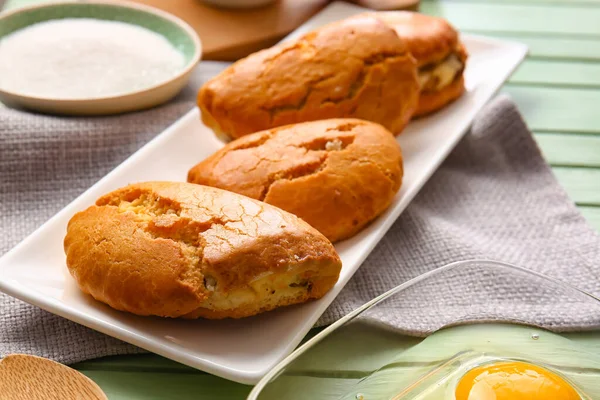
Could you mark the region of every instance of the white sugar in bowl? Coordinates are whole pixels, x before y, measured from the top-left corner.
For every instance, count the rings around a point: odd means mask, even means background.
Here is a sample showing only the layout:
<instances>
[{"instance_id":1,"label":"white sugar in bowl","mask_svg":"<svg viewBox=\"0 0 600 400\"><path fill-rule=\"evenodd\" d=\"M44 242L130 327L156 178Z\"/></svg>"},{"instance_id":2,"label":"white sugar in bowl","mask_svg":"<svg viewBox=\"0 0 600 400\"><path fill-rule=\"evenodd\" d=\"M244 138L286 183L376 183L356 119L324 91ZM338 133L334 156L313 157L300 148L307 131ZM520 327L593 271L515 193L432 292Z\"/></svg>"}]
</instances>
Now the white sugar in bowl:
<instances>
[{"instance_id":1,"label":"white sugar in bowl","mask_svg":"<svg viewBox=\"0 0 600 400\"><path fill-rule=\"evenodd\" d=\"M10 106L54 114L79 115L105 115L145 109L164 103L176 95L186 84L193 69L201 58L202 48L200 40L194 30L183 21L161 10L133 3L98 0L79 2L50 3L27 7L0 14L0 101Z\"/></svg>"}]
</instances>

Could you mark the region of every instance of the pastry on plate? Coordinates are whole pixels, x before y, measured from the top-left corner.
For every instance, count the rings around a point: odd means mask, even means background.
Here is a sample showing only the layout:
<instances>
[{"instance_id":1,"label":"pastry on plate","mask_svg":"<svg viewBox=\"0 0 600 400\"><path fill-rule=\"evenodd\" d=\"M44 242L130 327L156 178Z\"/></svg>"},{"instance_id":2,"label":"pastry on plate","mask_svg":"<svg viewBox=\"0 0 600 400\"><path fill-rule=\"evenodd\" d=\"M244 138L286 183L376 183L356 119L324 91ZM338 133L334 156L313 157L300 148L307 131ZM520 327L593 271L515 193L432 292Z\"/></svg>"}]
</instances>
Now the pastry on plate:
<instances>
[{"instance_id":1,"label":"pastry on plate","mask_svg":"<svg viewBox=\"0 0 600 400\"><path fill-rule=\"evenodd\" d=\"M417 106L419 91L416 62L394 30L375 17L362 15L327 25L302 37L253 54L235 63L220 74L203 85L198 94L197 101L204 123L211 128L223 139L234 139L255 132L289 124L330 118L349 117L364 119L379 123L395 134L399 133L408 122Z\"/></svg>"},{"instance_id":2,"label":"pastry on plate","mask_svg":"<svg viewBox=\"0 0 600 400\"><path fill-rule=\"evenodd\" d=\"M468 54L460 41L458 32L444 19L407 11L390 11L366 15L375 15L394 29L400 37L405 42L418 64L418 73L421 90L418 108L415 113L415 117L425 115L438 110L462 95L465 90L463 74Z\"/></svg>"},{"instance_id":3,"label":"pastry on plate","mask_svg":"<svg viewBox=\"0 0 600 400\"><path fill-rule=\"evenodd\" d=\"M296 216L264 203L219 189L181 182L148 182L130 185L99 198L96 204L77 214L70 220L64 242L68 268L81 290L116 309L140 315L192 318L204 317L213 319L246 317L276 308L322 297L336 283L342 264L333 246L325 237Z\"/></svg>"},{"instance_id":4,"label":"pastry on plate","mask_svg":"<svg viewBox=\"0 0 600 400\"><path fill-rule=\"evenodd\" d=\"M297 215L317 229L333 242L353 236L388 207L401 184L403 173L401 150L393 135L381 125L357 119L331 119L290 125L252 134L229 143L223 148L201 162L189 171L188 181L229 190L276 206Z\"/></svg>"}]
</instances>

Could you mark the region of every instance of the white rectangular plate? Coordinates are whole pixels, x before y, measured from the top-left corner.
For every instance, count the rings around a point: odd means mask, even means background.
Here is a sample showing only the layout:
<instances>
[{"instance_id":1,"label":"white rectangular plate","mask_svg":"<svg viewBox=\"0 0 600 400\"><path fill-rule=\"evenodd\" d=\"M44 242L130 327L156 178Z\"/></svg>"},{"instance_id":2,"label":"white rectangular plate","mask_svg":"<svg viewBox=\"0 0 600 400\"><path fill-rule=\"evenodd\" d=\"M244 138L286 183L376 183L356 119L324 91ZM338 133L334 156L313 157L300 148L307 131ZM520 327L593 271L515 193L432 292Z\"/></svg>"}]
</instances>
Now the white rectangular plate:
<instances>
[{"instance_id":1,"label":"white rectangular plate","mask_svg":"<svg viewBox=\"0 0 600 400\"><path fill-rule=\"evenodd\" d=\"M476 114L501 86L528 51L524 45L465 35L463 40L470 54L466 72L467 93L452 105L430 117L411 123L398 139L403 149L405 160L405 176L402 188L387 211L357 236L336 246L344 264L338 284L323 298L303 305L290 307L241 320L211 321L207 320L187 321L141 317L113 310L81 293L67 271L62 243L68 221L73 214L92 205L100 195L130 183L151 180L185 180L189 168L222 146L210 130L201 123L197 109L191 111L101 180L3 257L0 261L0 290L8 294L76 322L190 366L242 383L255 383L279 361L291 352L341 290L381 238L464 134ZM360 8L342 3L334 3L289 36L296 36L321 25L364 11Z\"/></svg>"}]
</instances>

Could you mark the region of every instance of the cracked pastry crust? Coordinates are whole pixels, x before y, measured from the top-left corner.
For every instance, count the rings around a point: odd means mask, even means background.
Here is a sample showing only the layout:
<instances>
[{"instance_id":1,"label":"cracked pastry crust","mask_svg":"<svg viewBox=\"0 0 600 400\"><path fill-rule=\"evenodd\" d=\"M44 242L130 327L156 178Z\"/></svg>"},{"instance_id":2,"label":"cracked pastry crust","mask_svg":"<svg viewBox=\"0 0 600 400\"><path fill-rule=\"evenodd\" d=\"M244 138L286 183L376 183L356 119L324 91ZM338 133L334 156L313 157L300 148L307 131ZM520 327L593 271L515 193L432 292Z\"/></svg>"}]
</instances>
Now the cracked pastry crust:
<instances>
[{"instance_id":1,"label":"cracked pastry crust","mask_svg":"<svg viewBox=\"0 0 600 400\"><path fill-rule=\"evenodd\" d=\"M463 73L468 55L464 47L460 42L458 32L444 19L407 11L390 11L364 14L377 17L394 29L401 39L405 42L418 64L421 89L420 103L413 117L423 116L438 110L462 95L465 91Z\"/></svg>"},{"instance_id":2,"label":"cracked pastry crust","mask_svg":"<svg viewBox=\"0 0 600 400\"><path fill-rule=\"evenodd\" d=\"M403 174L401 150L393 135L381 125L357 119L332 119L285 126L249 135L229 143L223 148L193 167L188 174L188 181L229 190L276 206L298 216L313 226L333 242L353 236L388 207L401 184Z\"/></svg>"},{"instance_id":3,"label":"cracked pastry crust","mask_svg":"<svg viewBox=\"0 0 600 400\"><path fill-rule=\"evenodd\" d=\"M203 86L199 92L197 100L205 124L213 129L221 138L234 139L255 132L289 124L331 118L351 117L373 121L381 124L397 135L408 122L417 106L419 89L415 60L393 30L374 17L362 16L339 21L307 34L299 39L257 52L235 63Z\"/></svg>"},{"instance_id":4,"label":"cracked pastry crust","mask_svg":"<svg viewBox=\"0 0 600 400\"><path fill-rule=\"evenodd\" d=\"M140 315L192 318L204 317L213 319L246 317L282 306L300 303L323 296L337 281L342 264L331 243L322 235L299 218L269 205L223 190L186 183L164 182L148 182L130 185L99 198L95 205L75 215L69 222L64 243L68 268L81 290L116 309Z\"/></svg>"}]
</instances>

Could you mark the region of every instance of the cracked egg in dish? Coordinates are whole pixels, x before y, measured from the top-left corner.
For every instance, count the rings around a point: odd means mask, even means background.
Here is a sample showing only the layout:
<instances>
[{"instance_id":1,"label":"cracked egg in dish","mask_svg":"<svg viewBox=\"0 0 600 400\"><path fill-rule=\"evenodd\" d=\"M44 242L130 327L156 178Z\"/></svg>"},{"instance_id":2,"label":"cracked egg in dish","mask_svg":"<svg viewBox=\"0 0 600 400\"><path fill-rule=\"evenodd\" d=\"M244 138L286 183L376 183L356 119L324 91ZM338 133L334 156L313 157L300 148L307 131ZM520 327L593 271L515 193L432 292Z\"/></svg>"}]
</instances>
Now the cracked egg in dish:
<instances>
[{"instance_id":1,"label":"cracked egg in dish","mask_svg":"<svg viewBox=\"0 0 600 400\"><path fill-rule=\"evenodd\" d=\"M470 370L460 378L455 391L455 400L461 400L581 400L580 396L570 383L555 373L545 368L527 362L507 360L480 365Z\"/></svg>"},{"instance_id":2,"label":"cracked egg in dish","mask_svg":"<svg viewBox=\"0 0 600 400\"><path fill-rule=\"evenodd\" d=\"M424 274L400 285L352 312L315 336L297 350L255 386L247 400L303 400L307 399L334 400L600 400L600 358L595 340L599 331L559 333L533 326L524 319L534 312L540 324L565 327L565 315L577 312L594 326L600 313L600 300L561 282L524 268L490 260L468 260L449 264ZM517 288L527 300L526 304L515 302L514 297L507 295L507 288ZM362 279L372 279L363 274ZM480 304L486 308L478 311Z\"/></svg>"}]
</instances>

